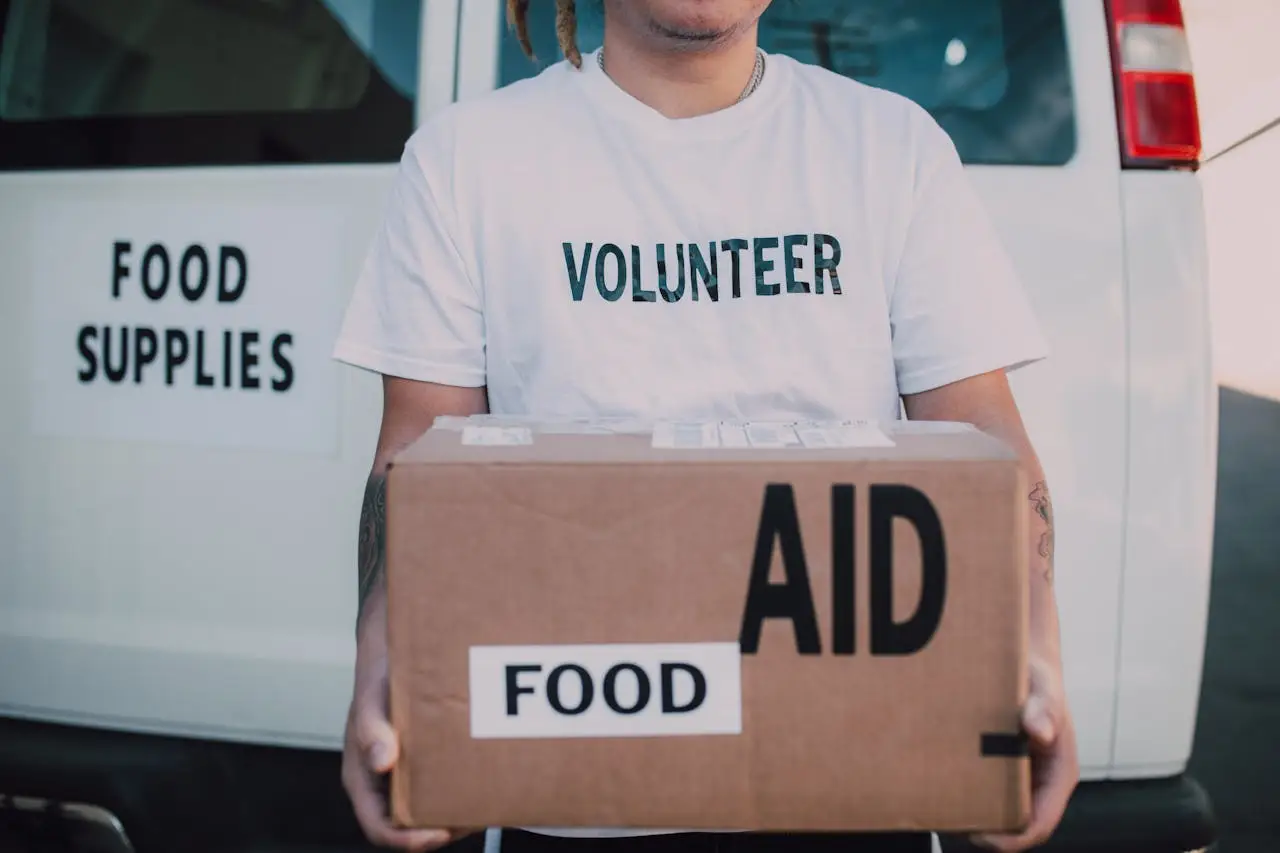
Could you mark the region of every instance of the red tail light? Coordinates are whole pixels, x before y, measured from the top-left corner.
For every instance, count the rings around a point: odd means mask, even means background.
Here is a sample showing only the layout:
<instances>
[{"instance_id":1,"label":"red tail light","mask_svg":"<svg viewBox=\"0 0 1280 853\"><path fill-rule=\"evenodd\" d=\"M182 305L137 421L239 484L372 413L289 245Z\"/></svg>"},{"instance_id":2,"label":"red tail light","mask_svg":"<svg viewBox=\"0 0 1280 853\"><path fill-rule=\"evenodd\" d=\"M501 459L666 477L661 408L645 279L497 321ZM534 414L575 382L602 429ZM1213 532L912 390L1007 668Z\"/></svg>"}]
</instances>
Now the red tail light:
<instances>
[{"instance_id":1,"label":"red tail light","mask_svg":"<svg viewBox=\"0 0 1280 853\"><path fill-rule=\"evenodd\" d=\"M1199 114L1188 40L1180 0L1108 0L1108 10L1113 36L1113 49L1123 162L1126 167L1172 167L1197 165L1202 151Z\"/></svg>"}]
</instances>

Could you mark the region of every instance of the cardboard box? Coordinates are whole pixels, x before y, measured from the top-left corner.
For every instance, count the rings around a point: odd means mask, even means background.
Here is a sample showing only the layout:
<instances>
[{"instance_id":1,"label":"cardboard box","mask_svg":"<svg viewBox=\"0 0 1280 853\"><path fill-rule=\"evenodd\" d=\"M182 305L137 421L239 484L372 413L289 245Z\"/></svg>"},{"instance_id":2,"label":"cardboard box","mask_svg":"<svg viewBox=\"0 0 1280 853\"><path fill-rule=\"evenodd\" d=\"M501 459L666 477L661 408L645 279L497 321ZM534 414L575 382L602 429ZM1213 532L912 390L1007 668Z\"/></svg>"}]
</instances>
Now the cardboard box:
<instances>
[{"instance_id":1,"label":"cardboard box","mask_svg":"<svg viewBox=\"0 0 1280 853\"><path fill-rule=\"evenodd\" d=\"M512 422L490 416L466 421L445 418L396 460L389 474L387 542L392 721L404 742L392 785L393 815L405 826L523 826L778 830L1017 830L1029 816L1029 764L1017 723L1026 688L1028 483L1011 450L976 430L955 425L753 425Z\"/></svg>"}]
</instances>

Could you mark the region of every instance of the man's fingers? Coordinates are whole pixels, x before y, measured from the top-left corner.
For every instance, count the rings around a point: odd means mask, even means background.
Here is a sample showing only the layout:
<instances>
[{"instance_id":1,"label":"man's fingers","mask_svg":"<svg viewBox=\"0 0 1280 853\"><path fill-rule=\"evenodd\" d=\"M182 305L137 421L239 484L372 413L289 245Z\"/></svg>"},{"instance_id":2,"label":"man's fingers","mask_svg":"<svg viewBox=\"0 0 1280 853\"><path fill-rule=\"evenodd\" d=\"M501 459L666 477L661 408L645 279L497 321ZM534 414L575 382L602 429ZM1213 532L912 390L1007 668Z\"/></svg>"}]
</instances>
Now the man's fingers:
<instances>
[{"instance_id":1,"label":"man's fingers","mask_svg":"<svg viewBox=\"0 0 1280 853\"><path fill-rule=\"evenodd\" d=\"M1079 778L1078 765L1075 756L1075 746L1069 736L1066 742L1056 751L1045 771L1045 777L1034 798L1034 812L1043 822L1047 838L1059 824L1064 814Z\"/></svg>"},{"instance_id":2,"label":"man's fingers","mask_svg":"<svg viewBox=\"0 0 1280 853\"><path fill-rule=\"evenodd\" d=\"M1033 656L1029 669L1029 695L1021 716L1023 729L1031 739L1033 746L1043 751L1053 746L1064 726L1068 724L1067 711L1060 668L1047 660Z\"/></svg>"},{"instance_id":3,"label":"man's fingers","mask_svg":"<svg viewBox=\"0 0 1280 853\"><path fill-rule=\"evenodd\" d=\"M1038 826L1034 822L1020 835L993 835L979 836L973 839L974 843L982 847L1002 853L1022 853L1031 849L1047 840L1047 835L1042 836Z\"/></svg>"},{"instance_id":4,"label":"man's fingers","mask_svg":"<svg viewBox=\"0 0 1280 853\"><path fill-rule=\"evenodd\" d=\"M972 839L978 844L1003 853L1019 853L1044 843L1054 832L1061 820L1078 779L1072 748L1069 744L1042 759L1045 763L1038 771L1039 778L1033 797L1031 822L1022 833L1015 835L985 835Z\"/></svg>"},{"instance_id":5,"label":"man's fingers","mask_svg":"<svg viewBox=\"0 0 1280 853\"><path fill-rule=\"evenodd\" d=\"M1033 692L1029 698L1022 715L1022 723L1023 727L1034 743L1041 748L1051 746L1056 738L1057 732L1057 723L1053 711L1054 704L1048 696L1043 693Z\"/></svg>"},{"instance_id":6,"label":"man's fingers","mask_svg":"<svg viewBox=\"0 0 1280 853\"><path fill-rule=\"evenodd\" d=\"M369 841L378 845L395 849L413 851L429 851L445 845L452 839L449 831L430 829L402 829L394 826L387 815L386 801L374 788L372 778L365 775L358 777L354 774L347 787L357 820Z\"/></svg>"},{"instance_id":7,"label":"man's fingers","mask_svg":"<svg viewBox=\"0 0 1280 853\"><path fill-rule=\"evenodd\" d=\"M391 771L399 757L399 740L387 717L385 695L375 688L358 695L353 705L348 746L343 769L344 782L357 820L368 840L374 844L387 848L424 853L448 844L454 838L449 831L435 829L406 829L397 827L389 820L386 798L381 792L380 779Z\"/></svg>"},{"instance_id":8,"label":"man's fingers","mask_svg":"<svg viewBox=\"0 0 1280 853\"><path fill-rule=\"evenodd\" d=\"M369 770L379 774L385 774L391 770L398 758L399 745L396 733L381 708L370 702L365 702L357 711L355 726L356 739Z\"/></svg>"}]
</instances>

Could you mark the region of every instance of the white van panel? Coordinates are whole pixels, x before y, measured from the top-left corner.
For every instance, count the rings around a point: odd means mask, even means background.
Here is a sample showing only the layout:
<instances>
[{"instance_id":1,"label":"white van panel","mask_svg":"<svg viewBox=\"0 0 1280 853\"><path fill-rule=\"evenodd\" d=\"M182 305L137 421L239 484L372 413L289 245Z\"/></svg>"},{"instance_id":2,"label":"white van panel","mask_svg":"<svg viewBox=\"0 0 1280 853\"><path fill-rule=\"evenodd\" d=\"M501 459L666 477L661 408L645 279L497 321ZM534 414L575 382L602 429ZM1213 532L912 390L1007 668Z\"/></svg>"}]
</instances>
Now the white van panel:
<instances>
[{"instance_id":1,"label":"white van panel","mask_svg":"<svg viewBox=\"0 0 1280 853\"><path fill-rule=\"evenodd\" d=\"M455 94L456 77L455 72L455 54L460 14L459 3L454 0L423 0L423 9L420 39L419 96L416 102L416 118L419 126L427 115L453 102ZM430 56L432 61L421 61Z\"/></svg>"},{"instance_id":2,"label":"white van panel","mask_svg":"<svg viewBox=\"0 0 1280 853\"><path fill-rule=\"evenodd\" d=\"M1212 370L1204 213L1199 178L1191 173L1134 173L1123 176L1125 224L1128 241L1128 295L1130 363L1128 536L1126 550L1114 769L1116 776L1167 776L1182 770L1190 753L1198 705L1207 618L1215 503L1217 444L1217 391Z\"/></svg>"},{"instance_id":3,"label":"white van panel","mask_svg":"<svg viewBox=\"0 0 1280 853\"><path fill-rule=\"evenodd\" d=\"M1125 372L1124 249L1119 199L1118 143L1107 29L1102 4L1066 2L1065 7L1077 111L1078 147L1076 158L1063 169L975 168L969 169L1019 269L1052 346L1051 359L1011 376L1015 392L1054 495L1057 593L1062 624L1064 675L1077 728L1082 774L1087 778L1103 776L1111 760L1124 535L1126 381Z\"/></svg>"},{"instance_id":4,"label":"white van panel","mask_svg":"<svg viewBox=\"0 0 1280 853\"><path fill-rule=\"evenodd\" d=\"M0 288L0 357L8 368L0 376L0 467L0 538L10 550L0 581L0 713L143 730L303 745L337 745L342 730L353 664L355 520L378 426L381 400L376 379L321 358L298 366L335 384L341 412L330 451L310 454L180 443L40 436L32 432L31 400L36 383L55 380L33 358L41 328L30 320L37 288L76 287L79 283L54 281L34 267L27 218L37 204L109 204L123 211L152 209L159 230L168 209L187 210L190 202L252 210L287 199L294 204L345 211L338 228L311 236L334 253L336 264L320 279L276 280L297 299L296 334L331 335L381 213L394 166L321 168L137 170L0 176L0 256L8 259L5 286ZM218 304L188 306L191 324L219 327ZM97 286L110 289L111 246L105 245Z\"/></svg>"}]
</instances>

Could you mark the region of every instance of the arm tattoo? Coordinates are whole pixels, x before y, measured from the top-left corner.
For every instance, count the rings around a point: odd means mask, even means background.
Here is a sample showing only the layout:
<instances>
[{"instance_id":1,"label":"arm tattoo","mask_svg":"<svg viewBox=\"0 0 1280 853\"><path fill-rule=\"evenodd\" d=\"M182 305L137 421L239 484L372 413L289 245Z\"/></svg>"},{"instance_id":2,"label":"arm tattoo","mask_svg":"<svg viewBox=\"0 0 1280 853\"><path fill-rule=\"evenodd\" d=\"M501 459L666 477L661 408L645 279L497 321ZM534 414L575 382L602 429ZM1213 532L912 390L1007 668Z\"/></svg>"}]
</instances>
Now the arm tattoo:
<instances>
[{"instance_id":1,"label":"arm tattoo","mask_svg":"<svg viewBox=\"0 0 1280 853\"><path fill-rule=\"evenodd\" d=\"M385 570L386 496L386 475L374 474L368 479L361 512L358 547L359 593L358 614L362 614L369 595L383 576Z\"/></svg>"},{"instance_id":2,"label":"arm tattoo","mask_svg":"<svg viewBox=\"0 0 1280 853\"><path fill-rule=\"evenodd\" d=\"M1035 511L1046 524L1046 528L1039 541L1039 554L1047 560L1045 571L1045 580L1052 584L1054 571L1054 541L1053 510L1047 484L1041 480L1035 487L1029 496L1029 500L1033 503Z\"/></svg>"}]
</instances>

